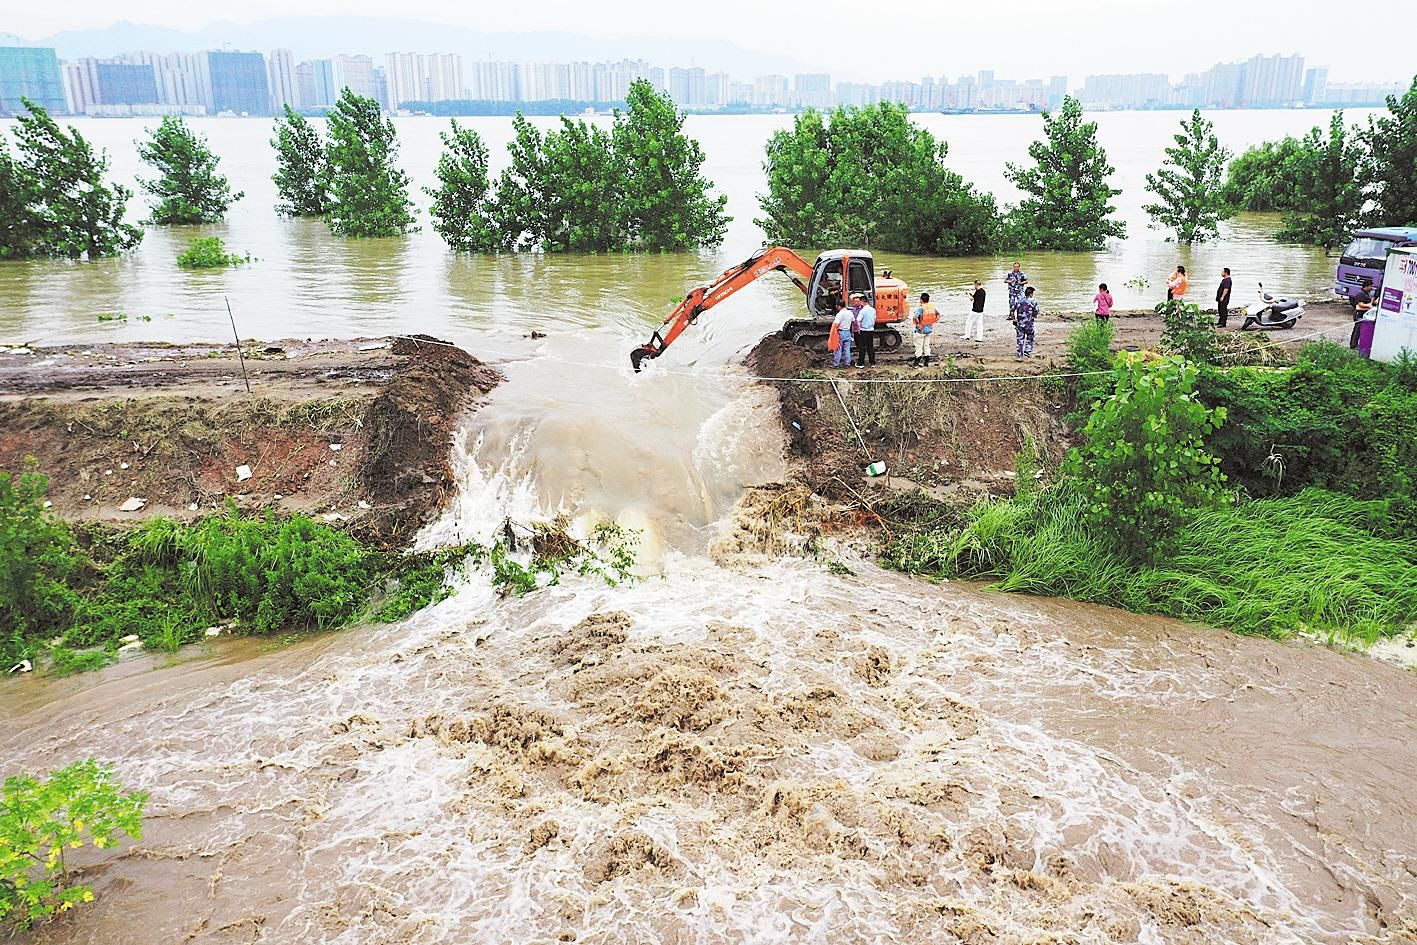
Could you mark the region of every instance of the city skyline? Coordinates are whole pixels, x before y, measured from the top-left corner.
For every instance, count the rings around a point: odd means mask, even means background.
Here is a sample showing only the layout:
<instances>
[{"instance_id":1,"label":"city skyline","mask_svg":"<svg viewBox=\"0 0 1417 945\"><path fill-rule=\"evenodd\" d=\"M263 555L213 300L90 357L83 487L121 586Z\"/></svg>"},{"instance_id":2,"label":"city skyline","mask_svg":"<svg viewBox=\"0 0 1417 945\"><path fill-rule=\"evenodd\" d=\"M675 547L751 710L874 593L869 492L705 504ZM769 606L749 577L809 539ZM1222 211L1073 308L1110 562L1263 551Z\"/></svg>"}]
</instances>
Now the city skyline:
<instances>
[{"instance_id":1,"label":"city skyline","mask_svg":"<svg viewBox=\"0 0 1417 945\"><path fill-rule=\"evenodd\" d=\"M1056 108L1069 93L1091 109L1285 107L1334 107L1375 104L1406 86L1401 83L1330 83L1327 66L1309 66L1300 55L1254 55L1243 61L1218 63L1173 83L1165 73L1088 74L1080 82L1067 75L1012 79L987 69L951 80L945 75L871 83L836 80L830 72L760 75L747 82L702 67L660 66L641 58L609 62L519 62L469 59L457 53L387 52L381 58L349 53L298 61L290 50L207 50L174 53L126 52L118 55L60 60L52 47L0 47L0 114L14 114L24 96L57 113L99 116L186 114L270 115L286 106L314 112L332 106L344 88L377 101L388 111L420 110L443 103L492 103L514 105L556 101L588 107L621 103L634 79L645 79L687 109L697 111L790 110L893 101L921 111L1034 111Z\"/></svg>"},{"instance_id":2,"label":"city skyline","mask_svg":"<svg viewBox=\"0 0 1417 945\"><path fill-rule=\"evenodd\" d=\"M209 12L170 0L140 0L123 8L124 19L116 21L111 6L94 0L75 0L57 12L32 7L7 13L4 29L32 44L60 46L61 55L96 55L121 49L99 48L105 35L162 36L161 42L124 42L121 48L181 51L183 33L204 38L184 44L186 48L292 49L300 59L328 58L339 52L377 56L392 48L432 49L485 59L612 60L639 57L727 71L740 81L756 74L831 71L845 81L876 83L892 80L898 62L921 63L921 72L965 74L991 68L1038 75L1094 73L1099 62L1118 75L1163 72L1175 79L1215 63L1246 58L1260 44L1329 63L1333 81L1402 80L1414 67L1403 54L1354 57L1333 42L1344 15L1313 0L1255 3L1246 8L1246 21L1265 24L1261 33L1234 22L1234 6L1211 0L1195 0L1183 10L1160 4L1119 4L1112 0L1081 0L1064 8L1041 0L1016 0L1005 12L979 5L925 4L869 14L863 23L881 35L873 44L890 52L849 52L842 46L841 24L860 21L863 11L844 0L760 5L744 0L723 0L710 16L637 0L625 0L610 19L594 8L548 0L531 13L514 7L454 9L423 0L404 0L393 17L375 0L255 0L216 23ZM759 60L751 69L739 67L743 57Z\"/></svg>"}]
</instances>

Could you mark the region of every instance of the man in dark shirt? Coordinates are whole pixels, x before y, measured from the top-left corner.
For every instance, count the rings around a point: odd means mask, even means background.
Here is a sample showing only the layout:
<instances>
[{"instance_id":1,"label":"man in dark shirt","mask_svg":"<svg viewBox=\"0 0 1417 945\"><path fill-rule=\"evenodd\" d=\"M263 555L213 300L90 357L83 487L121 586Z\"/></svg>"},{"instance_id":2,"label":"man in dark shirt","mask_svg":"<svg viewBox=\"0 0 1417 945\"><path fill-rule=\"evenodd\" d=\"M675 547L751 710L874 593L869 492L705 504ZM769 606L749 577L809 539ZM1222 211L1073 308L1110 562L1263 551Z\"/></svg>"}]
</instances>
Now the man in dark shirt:
<instances>
[{"instance_id":1,"label":"man in dark shirt","mask_svg":"<svg viewBox=\"0 0 1417 945\"><path fill-rule=\"evenodd\" d=\"M1216 297L1218 316L1218 326L1222 328L1226 327L1228 315L1229 302L1231 298L1232 286L1231 272L1226 266L1222 271L1223 276L1216 293Z\"/></svg>"},{"instance_id":2,"label":"man in dark shirt","mask_svg":"<svg viewBox=\"0 0 1417 945\"><path fill-rule=\"evenodd\" d=\"M972 289L966 293L971 297L972 310L966 321L963 338L969 340L972 328L974 330L977 342L983 342L984 326L984 314L986 292L980 281L976 280Z\"/></svg>"}]
</instances>

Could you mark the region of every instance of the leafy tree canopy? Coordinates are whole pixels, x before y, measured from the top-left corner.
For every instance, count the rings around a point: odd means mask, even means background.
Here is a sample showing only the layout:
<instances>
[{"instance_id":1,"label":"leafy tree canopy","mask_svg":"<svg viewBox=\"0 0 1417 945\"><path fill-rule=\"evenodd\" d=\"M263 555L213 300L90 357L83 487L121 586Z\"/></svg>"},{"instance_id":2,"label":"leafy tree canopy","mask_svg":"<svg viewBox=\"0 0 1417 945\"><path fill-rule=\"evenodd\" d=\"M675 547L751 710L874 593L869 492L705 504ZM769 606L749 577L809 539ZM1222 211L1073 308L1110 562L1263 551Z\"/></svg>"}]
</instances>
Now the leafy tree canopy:
<instances>
[{"instance_id":1,"label":"leafy tree canopy","mask_svg":"<svg viewBox=\"0 0 1417 945\"><path fill-rule=\"evenodd\" d=\"M1025 195L1009 213L1009 224L1013 241L1025 247L1064 250L1103 250L1108 238L1125 236L1125 225L1112 217L1116 209L1110 201L1121 192L1107 182L1114 169L1096 138L1097 123L1083 121L1083 111L1078 101L1069 95L1057 113L1043 112L1045 138L1029 145L1033 166L1006 164L1005 176Z\"/></svg>"},{"instance_id":2,"label":"leafy tree canopy","mask_svg":"<svg viewBox=\"0 0 1417 945\"><path fill-rule=\"evenodd\" d=\"M1367 175L1368 195L1374 204L1371 214L1373 222L1384 225L1417 225L1417 76L1413 77L1411 88L1401 96L1387 97L1387 114L1370 118L1368 126L1360 135L1370 153L1371 164Z\"/></svg>"},{"instance_id":3,"label":"leafy tree canopy","mask_svg":"<svg viewBox=\"0 0 1417 945\"><path fill-rule=\"evenodd\" d=\"M948 145L911 122L905 106L884 102L861 108L839 107L826 116L812 109L796 117L792 128L776 132L767 144L765 165L769 192L759 198L763 217L757 221L771 241L801 246L856 245L923 254L954 255L987 253L997 247L999 235L998 210L992 196L981 193L944 165Z\"/></svg>"},{"instance_id":4,"label":"leafy tree canopy","mask_svg":"<svg viewBox=\"0 0 1417 945\"><path fill-rule=\"evenodd\" d=\"M1229 152L1220 145L1212 123L1202 118L1198 108L1188 120L1181 122L1181 132L1174 136L1174 146L1166 148L1167 160L1156 173L1146 175L1146 190L1156 196L1157 201L1144 207L1156 225L1173 230L1179 243L1201 242L1218 236L1219 222L1234 213L1224 196L1223 183Z\"/></svg>"},{"instance_id":5,"label":"leafy tree canopy","mask_svg":"<svg viewBox=\"0 0 1417 945\"><path fill-rule=\"evenodd\" d=\"M305 118L286 105L283 115L277 117L275 124L275 137L271 142L277 154L277 170L272 179L276 185L278 197L276 211L285 216L323 216L328 209L329 199L328 167L324 142L319 132Z\"/></svg>"},{"instance_id":6,"label":"leafy tree canopy","mask_svg":"<svg viewBox=\"0 0 1417 945\"><path fill-rule=\"evenodd\" d=\"M327 159L330 179L330 199L325 213L330 230L338 235L368 237L401 235L414 228L413 208L408 196L409 176L396 165L398 148L393 120L383 116L377 102L345 88L328 117Z\"/></svg>"},{"instance_id":7,"label":"leafy tree canopy","mask_svg":"<svg viewBox=\"0 0 1417 945\"><path fill-rule=\"evenodd\" d=\"M461 127L453 119L450 131L439 133L445 147L435 172L439 184L434 188L425 188L425 192L434 199L430 212L434 228L455 251L488 252L499 248L500 241L490 215L489 198L490 187L487 148L475 130Z\"/></svg>"},{"instance_id":8,"label":"leafy tree canopy","mask_svg":"<svg viewBox=\"0 0 1417 945\"><path fill-rule=\"evenodd\" d=\"M217 172L219 159L209 148L204 137L193 132L180 116L165 116L147 140L137 142L139 158L158 173L152 180L140 180L140 186L154 199L151 221L156 224L193 224L217 222L224 218L230 204L244 196L242 192L233 192L226 177Z\"/></svg>"},{"instance_id":9,"label":"leafy tree canopy","mask_svg":"<svg viewBox=\"0 0 1417 945\"><path fill-rule=\"evenodd\" d=\"M136 245L143 235L138 227L123 222L131 190L104 180L109 166L106 153L97 153L77 129L62 130L45 109L25 99L28 114L19 116L15 128L18 155L12 160L6 152L0 158L0 175L17 186L0 196L0 204L15 215L9 224L0 224L0 256L41 255L94 258L119 253Z\"/></svg>"}]
</instances>

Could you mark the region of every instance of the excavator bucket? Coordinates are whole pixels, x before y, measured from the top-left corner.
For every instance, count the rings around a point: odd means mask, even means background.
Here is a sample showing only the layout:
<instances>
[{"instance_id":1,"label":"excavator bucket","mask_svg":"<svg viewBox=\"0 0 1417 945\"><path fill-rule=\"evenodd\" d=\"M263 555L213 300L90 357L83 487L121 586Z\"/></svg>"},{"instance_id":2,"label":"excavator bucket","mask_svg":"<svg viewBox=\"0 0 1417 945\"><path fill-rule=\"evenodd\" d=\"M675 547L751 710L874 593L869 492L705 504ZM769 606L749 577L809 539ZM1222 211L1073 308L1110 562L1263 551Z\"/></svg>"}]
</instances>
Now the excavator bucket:
<instances>
[{"instance_id":1,"label":"excavator bucket","mask_svg":"<svg viewBox=\"0 0 1417 945\"><path fill-rule=\"evenodd\" d=\"M642 345L634 348L630 353L630 358L633 369L637 373L641 371L641 362L646 358L654 358L658 357L659 352L648 345Z\"/></svg>"}]
</instances>

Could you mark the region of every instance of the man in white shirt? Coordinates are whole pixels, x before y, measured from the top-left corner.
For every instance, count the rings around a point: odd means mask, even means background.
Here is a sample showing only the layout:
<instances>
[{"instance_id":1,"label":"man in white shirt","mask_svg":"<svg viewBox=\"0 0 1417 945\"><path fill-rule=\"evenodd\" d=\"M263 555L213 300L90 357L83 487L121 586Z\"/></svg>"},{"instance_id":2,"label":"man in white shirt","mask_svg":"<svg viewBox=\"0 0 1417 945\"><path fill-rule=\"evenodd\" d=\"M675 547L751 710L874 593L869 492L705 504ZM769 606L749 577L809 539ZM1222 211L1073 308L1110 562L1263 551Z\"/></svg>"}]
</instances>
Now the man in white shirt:
<instances>
[{"instance_id":1,"label":"man in white shirt","mask_svg":"<svg viewBox=\"0 0 1417 945\"><path fill-rule=\"evenodd\" d=\"M852 366L852 350L853 338L852 329L855 318L855 312L849 307L843 306L834 317L833 323L837 336L838 345L832 360L832 367L848 368Z\"/></svg>"},{"instance_id":2,"label":"man in white shirt","mask_svg":"<svg viewBox=\"0 0 1417 945\"><path fill-rule=\"evenodd\" d=\"M869 363L873 367L876 363L874 329L877 317L876 311L861 292L852 295L852 307L856 314L856 320L859 328L856 340L857 367L864 367Z\"/></svg>"}]
</instances>

